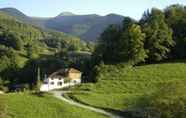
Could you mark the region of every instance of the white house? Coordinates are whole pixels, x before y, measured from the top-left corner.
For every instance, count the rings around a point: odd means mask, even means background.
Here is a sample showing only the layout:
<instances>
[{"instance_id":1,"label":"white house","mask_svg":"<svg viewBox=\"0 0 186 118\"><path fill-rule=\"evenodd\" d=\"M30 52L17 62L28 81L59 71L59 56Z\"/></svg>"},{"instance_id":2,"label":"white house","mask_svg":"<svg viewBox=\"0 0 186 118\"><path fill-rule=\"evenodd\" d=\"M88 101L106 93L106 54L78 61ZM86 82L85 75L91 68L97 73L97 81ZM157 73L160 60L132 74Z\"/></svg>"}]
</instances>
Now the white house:
<instances>
[{"instance_id":1,"label":"white house","mask_svg":"<svg viewBox=\"0 0 186 118\"><path fill-rule=\"evenodd\" d=\"M4 94L4 92L0 90L0 94Z\"/></svg>"},{"instance_id":2,"label":"white house","mask_svg":"<svg viewBox=\"0 0 186 118\"><path fill-rule=\"evenodd\" d=\"M40 88L40 91L49 91L55 89L63 88L73 86L81 83L81 72L79 70L72 68L68 69L62 69L58 71L53 73L47 78L45 78L43 83Z\"/></svg>"}]
</instances>

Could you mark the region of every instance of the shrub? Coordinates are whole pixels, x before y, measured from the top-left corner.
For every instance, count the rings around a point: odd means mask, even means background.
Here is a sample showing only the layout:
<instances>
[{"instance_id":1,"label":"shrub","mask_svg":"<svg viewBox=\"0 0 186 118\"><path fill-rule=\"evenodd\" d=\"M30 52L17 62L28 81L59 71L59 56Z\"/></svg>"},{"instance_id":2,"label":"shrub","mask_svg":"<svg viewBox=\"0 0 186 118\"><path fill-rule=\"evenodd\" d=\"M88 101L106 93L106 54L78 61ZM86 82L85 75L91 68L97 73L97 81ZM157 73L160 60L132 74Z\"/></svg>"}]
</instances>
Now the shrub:
<instances>
[{"instance_id":1,"label":"shrub","mask_svg":"<svg viewBox=\"0 0 186 118\"><path fill-rule=\"evenodd\" d=\"M133 113L137 111L138 111L138 115L143 118L185 118L186 114L186 92L185 94L186 87L184 86L184 82L180 82L176 83L166 84L162 86L155 92L149 95L146 95L140 98L137 103L135 107L132 108L136 110L134 110Z\"/></svg>"}]
</instances>

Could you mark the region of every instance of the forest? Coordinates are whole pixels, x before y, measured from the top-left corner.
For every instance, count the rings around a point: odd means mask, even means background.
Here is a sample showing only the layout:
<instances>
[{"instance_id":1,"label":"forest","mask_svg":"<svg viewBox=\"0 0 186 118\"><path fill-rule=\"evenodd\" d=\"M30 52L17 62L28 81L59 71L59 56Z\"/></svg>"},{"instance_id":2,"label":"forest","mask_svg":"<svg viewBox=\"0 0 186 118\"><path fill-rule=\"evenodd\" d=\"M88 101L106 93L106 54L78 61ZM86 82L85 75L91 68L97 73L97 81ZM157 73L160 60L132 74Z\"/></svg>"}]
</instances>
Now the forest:
<instances>
[{"instance_id":1,"label":"forest","mask_svg":"<svg viewBox=\"0 0 186 118\"><path fill-rule=\"evenodd\" d=\"M35 26L23 23L20 21L0 11L0 61L1 59L0 66L0 89L5 91L9 91L15 88L16 85L21 86L21 88L29 89L33 89L36 83L37 69L41 67L42 68L42 72L41 76L44 77L44 74L49 74L57 69L62 67L64 68L74 64L75 62L67 58L68 52L72 52L81 54L81 52L92 52L93 48L93 44L88 42L81 41L78 37L71 36L61 32L53 31L45 31Z\"/></svg>"},{"instance_id":2,"label":"forest","mask_svg":"<svg viewBox=\"0 0 186 118\"><path fill-rule=\"evenodd\" d=\"M123 20L122 26L118 25L112 25L107 28L102 34L98 43L95 53L99 59L105 63L114 63L129 62L134 65L139 64L144 62L147 63L152 63L159 62L167 60L180 59L186 59L186 37L185 33L186 29L185 30L186 22L186 7L181 5L173 5L168 7L163 11L159 9L155 8L145 11L142 17L139 21L135 21L134 19L127 17Z\"/></svg>"}]
</instances>

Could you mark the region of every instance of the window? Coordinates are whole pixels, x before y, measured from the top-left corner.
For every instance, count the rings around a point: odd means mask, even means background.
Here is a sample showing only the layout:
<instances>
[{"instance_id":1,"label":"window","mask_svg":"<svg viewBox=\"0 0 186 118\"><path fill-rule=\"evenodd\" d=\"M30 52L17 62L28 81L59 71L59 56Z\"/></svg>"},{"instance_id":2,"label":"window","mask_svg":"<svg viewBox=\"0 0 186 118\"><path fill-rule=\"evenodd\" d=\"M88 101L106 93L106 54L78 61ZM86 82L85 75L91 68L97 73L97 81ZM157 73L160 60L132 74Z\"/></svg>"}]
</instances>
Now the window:
<instances>
[{"instance_id":1,"label":"window","mask_svg":"<svg viewBox=\"0 0 186 118\"><path fill-rule=\"evenodd\" d=\"M57 84L58 86L62 86L62 82L58 82Z\"/></svg>"},{"instance_id":2,"label":"window","mask_svg":"<svg viewBox=\"0 0 186 118\"><path fill-rule=\"evenodd\" d=\"M54 82L50 82L51 85L54 85Z\"/></svg>"}]
</instances>

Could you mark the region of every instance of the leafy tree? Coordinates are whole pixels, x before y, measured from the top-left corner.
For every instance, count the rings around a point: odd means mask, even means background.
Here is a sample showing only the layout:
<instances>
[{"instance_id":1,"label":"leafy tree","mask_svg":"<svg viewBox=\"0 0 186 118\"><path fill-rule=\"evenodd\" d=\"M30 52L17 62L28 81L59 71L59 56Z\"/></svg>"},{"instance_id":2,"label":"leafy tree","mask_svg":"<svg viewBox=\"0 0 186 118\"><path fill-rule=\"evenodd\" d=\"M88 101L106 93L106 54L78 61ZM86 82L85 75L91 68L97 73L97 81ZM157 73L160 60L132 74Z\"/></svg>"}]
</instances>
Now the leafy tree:
<instances>
[{"instance_id":1,"label":"leafy tree","mask_svg":"<svg viewBox=\"0 0 186 118\"><path fill-rule=\"evenodd\" d=\"M27 46L26 44L27 57L31 59L33 58L33 52L34 54L33 50L34 50L32 46L33 45L28 44Z\"/></svg>"},{"instance_id":2,"label":"leafy tree","mask_svg":"<svg viewBox=\"0 0 186 118\"><path fill-rule=\"evenodd\" d=\"M168 7L165 10L166 21L168 25L172 28L173 32L173 40L174 40L176 44L172 51L172 54L174 58L186 58L186 33L185 35L186 29L186 7L182 5L172 5Z\"/></svg>"},{"instance_id":3,"label":"leafy tree","mask_svg":"<svg viewBox=\"0 0 186 118\"><path fill-rule=\"evenodd\" d=\"M23 46L23 44L21 38L20 39L19 35L17 35L14 33L10 31L6 30L3 29L1 33L0 34L0 39L1 39L0 43L5 45L5 46L14 48L16 50L21 50Z\"/></svg>"},{"instance_id":4,"label":"leafy tree","mask_svg":"<svg viewBox=\"0 0 186 118\"><path fill-rule=\"evenodd\" d=\"M165 21L165 17L163 13L160 10L153 8L150 14L147 14L145 18L147 18L142 20L146 22L142 22L143 30L146 35L145 44L145 48L148 49L149 53L148 52L149 60L150 61L159 61L165 59L170 51L170 49L174 46L174 42L172 38L172 31L168 26Z\"/></svg>"},{"instance_id":5,"label":"leafy tree","mask_svg":"<svg viewBox=\"0 0 186 118\"><path fill-rule=\"evenodd\" d=\"M142 33L141 28L139 25L134 24L130 26L129 25L128 30L126 30L123 34L122 39L123 37L123 42L120 42L125 44L123 44L125 47L125 56L127 60L128 61L132 63L132 64L136 64L140 62L144 62L147 57L147 56L146 52L144 48L144 43L145 35L146 34Z\"/></svg>"},{"instance_id":6,"label":"leafy tree","mask_svg":"<svg viewBox=\"0 0 186 118\"><path fill-rule=\"evenodd\" d=\"M118 47L120 42L119 42L120 40L121 30L119 26L115 25L110 25L101 35L99 42L99 44L96 50L97 53L96 54L101 58L105 61L103 62L110 63L122 61L123 60L119 57L118 52L120 51Z\"/></svg>"},{"instance_id":7,"label":"leafy tree","mask_svg":"<svg viewBox=\"0 0 186 118\"><path fill-rule=\"evenodd\" d=\"M125 17L123 21L123 25L122 23L123 29L122 30L124 31L129 29L130 26L136 23L136 21L129 17Z\"/></svg>"},{"instance_id":8,"label":"leafy tree","mask_svg":"<svg viewBox=\"0 0 186 118\"><path fill-rule=\"evenodd\" d=\"M99 61L100 59L107 63L114 63L127 62L131 62L134 64L136 64L140 62L145 61L146 56L147 58L146 52L144 49L144 41L145 35L146 34L142 33L141 28L139 25L134 24L135 22L135 21L128 17L124 19L123 23L123 27L122 30L119 26L115 25L112 25L107 28L101 35L99 45L97 46L95 54L97 54L97 58L94 59Z\"/></svg>"},{"instance_id":9,"label":"leafy tree","mask_svg":"<svg viewBox=\"0 0 186 118\"><path fill-rule=\"evenodd\" d=\"M21 38L20 39L19 35L16 35L12 33L8 33L7 38L10 44L13 48L17 50L21 50L23 46L23 44Z\"/></svg>"},{"instance_id":10,"label":"leafy tree","mask_svg":"<svg viewBox=\"0 0 186 118\"><path fill-rule=\"evenodd\" d=\"M68 41L68 50L71 51L80 51L81 49L81 45L82 47L81 42L79 39L74 38L74 39Z\"/></svg>"}]
</instances>

